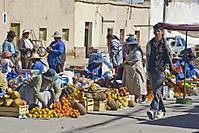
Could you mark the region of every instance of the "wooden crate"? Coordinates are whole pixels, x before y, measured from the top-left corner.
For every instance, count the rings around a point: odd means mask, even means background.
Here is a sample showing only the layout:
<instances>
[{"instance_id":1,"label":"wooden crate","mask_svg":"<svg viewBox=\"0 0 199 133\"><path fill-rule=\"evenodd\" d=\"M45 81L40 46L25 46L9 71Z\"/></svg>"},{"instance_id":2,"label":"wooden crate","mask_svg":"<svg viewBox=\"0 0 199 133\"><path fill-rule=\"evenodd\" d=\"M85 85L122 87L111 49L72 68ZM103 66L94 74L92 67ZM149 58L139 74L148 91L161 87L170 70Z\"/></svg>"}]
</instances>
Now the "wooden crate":
<instances>
[{"instance_id":1,"label":"wooden crate","mask_svg":"<svg viewBox=\"0 0 199 133\"><path fill-rule=\"evenodd\" d=\"M199 68L199 60L194 60L193 62L195 66L195 67Z\"/></svg>"},{"instance_id":2,"label":"wooden crate","mask_svg":"<svg viewBox=\"0 0 199 133\"><path fill-rule=\"evenodd\" d=\"M94 101L94 111L106 111L107 101L105 100L101 101Z\"/></svg>"},{"instance_id":3,"label":"wooden crate","mask_svg":"<svg viewBox=\"0 0 199 133\"><path fill-rule=\"evenodd\" d=\"M22 118L26 118L26 113L28 113L29 112L28 107L28 105L23 105L25 106L13 107L0 107L0 116L4 116L15 117Z\"/></svg>"},{"instance_id":4,"label":"wooden crate","mask_svg":"<svg viewBox=\"0 0 199 133\"><path fill-rule=\"evenodd\" d=\"M79 102L86 108L87 112L89 112L93 111L94 107L94 100L92 99L84 99L84 100Z\"/></svg>"}]
</instances>

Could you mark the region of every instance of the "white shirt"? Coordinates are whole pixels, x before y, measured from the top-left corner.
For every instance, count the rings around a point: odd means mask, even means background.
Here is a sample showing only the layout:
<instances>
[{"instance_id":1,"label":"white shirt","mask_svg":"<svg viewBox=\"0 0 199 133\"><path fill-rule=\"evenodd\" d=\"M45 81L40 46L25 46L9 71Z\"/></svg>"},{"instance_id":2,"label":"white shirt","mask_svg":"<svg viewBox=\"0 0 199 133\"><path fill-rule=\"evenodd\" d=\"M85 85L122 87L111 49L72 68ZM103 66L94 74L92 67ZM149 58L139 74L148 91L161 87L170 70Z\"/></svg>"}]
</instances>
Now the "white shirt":
<instances>
[{"instance_id":1,"label":"white shirt","mask_svg":"<svg viewBox=\"0 0 199 133\"><path fill-rule=\"evenodd\" d=\"M31 49L32 50L33 49L33 45L31 41L28 39L23 39L25 43L25 48Z\"/></svg>"}]
</instances>

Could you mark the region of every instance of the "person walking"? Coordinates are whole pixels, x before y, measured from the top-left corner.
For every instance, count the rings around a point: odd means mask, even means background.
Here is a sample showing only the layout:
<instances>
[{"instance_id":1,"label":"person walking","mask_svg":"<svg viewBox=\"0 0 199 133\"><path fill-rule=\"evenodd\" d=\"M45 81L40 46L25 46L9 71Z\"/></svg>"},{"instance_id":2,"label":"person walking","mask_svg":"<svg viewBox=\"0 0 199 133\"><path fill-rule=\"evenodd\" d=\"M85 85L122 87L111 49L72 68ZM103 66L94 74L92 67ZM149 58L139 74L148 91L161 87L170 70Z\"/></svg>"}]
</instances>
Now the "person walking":
<instances>
[{"instance_id":1,"label":"person walking","mask_svg":"<svg viewBox=\"0 0 199 133\"><path fill-rule=\"evenodd\" d=\"M65 49L65 45L63 41L61 39L62 36L60 32L56 31L56 33L55 31L52 37L54 37L54 41L47 47L47 52L49 53L47 59L49 66L49 68L53 69L58 73L63 72L64 65L65 59L66 61Z\"/></svg>"},{"instance_id":2,"label":"person walking","mask_svg":"<svg viewBox=\"0 0 199 133\"><path fill-rule=\"evenodd\" d=\"M141 49L138 45L138 43L133 36L129 38L126 43L127 44L129 49L129 53L124 62L124 67L125 69L123 81L125 85L126 87L127 85L128 90L131 95L135 95L135 102L145 103L146 101L146 96L147 92L146 85L146 74L144 68L144 64L143 53ZM142 95L142 100L140 100L140 99Z\"/></svg>"},{"instance_id":3,"label":"person walking","mask_svg":"<svg viewBox=\"0 0 199 133\"><path fill-rule=\"evenodd\" d=\"M30 69L31 60L31 56L32 56L34 50L34 46L32 41L29 37L30 31L26 29L25 30L24 29L22 33L22 37L18 42L18 48L20 52L20 56L22 65L22 69Z\"/></svg>"},{"instance_id":4,"label":"person walking","mask_svg":"<svg viewBox=\"0 0 199 133\"><path fill-rule=\"evenodd\" d=\"M166 109L165 109L163 101L161 97L161 92L163 85L163 84L165 77L164 72L168 64L171 70L172 70L172 63L171 56L171 52L167 44L166 45L166 41L163 37L163 28L157 24L153 26L153 32L155 36L155 37L151 39L148 43L146 47L146 51L147 69L148 77L150 80L152 84L153 93L154 97L150 105L150 109L147 112L148 117L152 120L156 118L154 117L161 118L165 115Z\"/></svg>"}]
</instances>

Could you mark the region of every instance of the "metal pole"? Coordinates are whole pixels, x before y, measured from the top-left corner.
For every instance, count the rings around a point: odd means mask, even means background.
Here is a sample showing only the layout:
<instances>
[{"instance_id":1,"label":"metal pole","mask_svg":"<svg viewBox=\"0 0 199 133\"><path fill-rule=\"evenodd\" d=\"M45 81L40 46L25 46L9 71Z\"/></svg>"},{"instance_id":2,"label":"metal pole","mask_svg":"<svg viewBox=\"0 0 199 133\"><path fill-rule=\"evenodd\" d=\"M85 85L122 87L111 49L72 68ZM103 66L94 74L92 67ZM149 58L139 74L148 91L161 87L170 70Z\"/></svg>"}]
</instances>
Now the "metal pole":
<instances>
[{"instance_id":1,"label":"metal pole","mask_svg":"<svg viewBox=\"0 0 199 133\"><path fill-rule=\"evenodd\" d=\"M185 99L186 95L186 68L187 54L187 33L188 33L186 30L186 33L185 46L184 52L185 51L184 55L185 53L184 58L184 63L185 61L184 68L184 85L183 89L184 87L183 92L183 99Z\"/></svg>"},{"instance_id":2,"label":"metal pole","mask_svg":"<svg viewBox=\"0 0 199 133\"><path fill-rule=\"evenodd\" d=\"M165 23L166 13L166 0L164 0L163 5L163 23Z\"/></svg>"},{"instance_id":3,"label":"metal pole","mask_svg":"<svg viewBox=\"0 0 199 133\"><path fill-rule=\"evenodd\" d=\"M6 0L4 0L4 14L6 11Z\"/></svg>"}]
</instances>

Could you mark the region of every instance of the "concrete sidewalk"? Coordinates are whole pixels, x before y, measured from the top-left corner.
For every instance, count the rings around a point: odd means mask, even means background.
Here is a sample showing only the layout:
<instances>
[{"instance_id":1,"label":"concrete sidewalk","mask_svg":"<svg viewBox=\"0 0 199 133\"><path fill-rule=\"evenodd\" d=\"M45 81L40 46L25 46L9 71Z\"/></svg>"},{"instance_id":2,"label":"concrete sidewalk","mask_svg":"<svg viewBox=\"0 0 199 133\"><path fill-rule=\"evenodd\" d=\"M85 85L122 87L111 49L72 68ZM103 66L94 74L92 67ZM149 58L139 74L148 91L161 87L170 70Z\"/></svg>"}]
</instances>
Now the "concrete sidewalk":
<instances>
[{"instance_id":1,"label":"concrete sidewalk","mask_svg":"<svg viewBox=\"0 0 199 133\"><path fill-rule=\"evenodd\" d=\"M86 65L88 62L88 58L79 58L81 57L77 58L72 56L67 56L65 64L65 67L68 67L74 65L78 65L76 66L81 65L79 66L83 65Z\"/></svg>"},{"instance_id":2,"label":"concrete sidewalk","mask_svg":"<svg viewBox=\"0 0 199 133\"><path fill-rule=\"evenodd\" d=\"M93 112L75 119L71 118L66 118L46 120L30 119L21 119L4 117L0 117L0 133L17 133L15 132L22 133L199 133L199 97L193 97L193 105L184 105L176 104L174 99L164 101L166 106L167 111L166 116L162 119L157 119L153 121L149 120L146 115L146 112L149 107L149 103L145 104L138 104L133 108L122 110L115 111L97 112Z\"/></svg>"}]
</instances>

